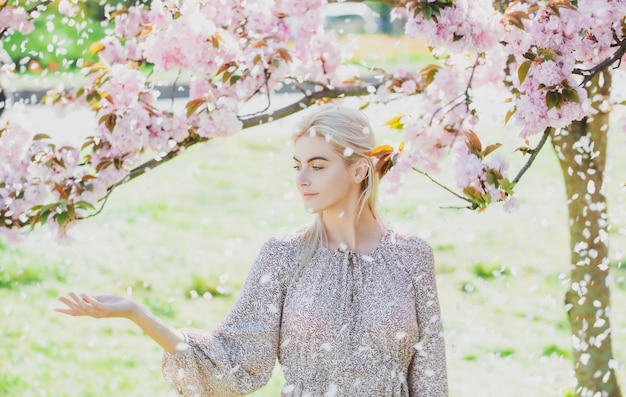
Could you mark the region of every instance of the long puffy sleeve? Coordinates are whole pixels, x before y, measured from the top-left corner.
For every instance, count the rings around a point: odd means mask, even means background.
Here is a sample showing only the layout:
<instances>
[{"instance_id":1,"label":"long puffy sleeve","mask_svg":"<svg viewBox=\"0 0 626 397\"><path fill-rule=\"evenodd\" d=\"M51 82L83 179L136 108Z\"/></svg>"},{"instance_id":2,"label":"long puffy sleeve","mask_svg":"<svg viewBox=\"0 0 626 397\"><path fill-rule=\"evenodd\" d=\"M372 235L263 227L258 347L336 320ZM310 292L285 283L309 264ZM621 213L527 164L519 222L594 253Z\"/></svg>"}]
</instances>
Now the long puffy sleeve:
<instances>
[{"instance_id":1,"label":"long puffy sleeve","mask_svg":"<svg viewBox=\"0 0 626 397\"><path fill-rule=\"evenodd\" d=\"M408 381L412 397L448 397L448 392L446 362L443 329L436 285L433 252L432 248L426 243L420 239L415 239L411 252L410 259L413 263L410 267L415 292L417 320L420 337L419 342L414 346L416 351L409 368Z\"/></svg>"},{"instance_id":2,"label":"long puffy sleeve","mask_svg":"<svg viewBox=\"0 0 626 397\"><path fill-rule=\"evenodd\" d=\"M173 355L165 352L163 357L162 370L163 376L181 396L207 396L227 397L247 394L263 386L269 379L276 362L279 345L280 327L285 288L285 282L290 264L289 246L276 239L270 239L262 248L253 265L235 305L222 323L212 333L198 330L180 330L186 335L188 348Z\"/></svg>"}]
</instances>

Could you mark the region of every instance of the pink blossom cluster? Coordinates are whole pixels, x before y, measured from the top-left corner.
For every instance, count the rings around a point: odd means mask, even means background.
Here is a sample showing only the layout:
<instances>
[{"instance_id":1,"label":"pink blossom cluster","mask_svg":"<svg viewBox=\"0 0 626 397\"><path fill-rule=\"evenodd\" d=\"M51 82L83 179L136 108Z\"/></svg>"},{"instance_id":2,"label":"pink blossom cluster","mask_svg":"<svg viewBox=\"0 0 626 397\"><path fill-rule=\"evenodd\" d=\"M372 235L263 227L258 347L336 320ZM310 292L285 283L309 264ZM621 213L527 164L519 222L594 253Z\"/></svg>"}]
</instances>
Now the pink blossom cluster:
<instances>
[{"instance_id":1,"label":"pink blossom cluster","mask_svg":"<svg viewBox=\"0 0 626 397\"><path fill-rule=\"evenodd\" d=\"M340 83L353 77L355 68L342 65L343 49L332 34L321 29L320 0L297 1L291 0L278 1L266 0L233 7L225 0L211 2L187 1L178 6L172 2L153 1L150 8L134 7L116 17L116 37L109 37L101 42L104 48L99 51L104 62L111 64L145 60L154 65L155 70L167 71L175 69L187 72L190 77L190 100L202 99L205 103L190 115L189 128L206 136L218 136L229 135L241 129L241 123L237 120L239 103L247 102L255 93L278 88L286 78L297 80L316 81L331 85Z\"/></svg>"},{"instance_id":2,"label":"pink blossom cluster","mask_svg":"<svg viewBox=\"0 0 626 397\"><path fill-rule=\"evenodd\" d=\"M29 149L33 136L29 129L16 121L4 123L0 130L0 156L3 160L0 164L0 219L3 223L0 227L0 231L12 240L19 238L19 233L15 233L22 221L27 221L25 215L32 206L40 201L41 191L25 180L30 163ZM42 193L47 196L47 191Z\"/></svg>"},{"instance_id":3,"label":"pink blossom cluster","mask_svg":"<svg viewBox=\"0 0 626 397\"><path fill-rule=\"evenodd\" d=\"M427 170L436 170L448 147L459 142L456 154L457 185L463 189L475 189L478 195L488 195L494 202L509 197L496 185L491 185L485 176L490 167L483 156L463 148L464 139L456 139L476 125L478 113L471 103L473 87L508 81L513 89L513 118L521 127L520 136L525 138L529 135L542 132L546 127L562 128L588 115L591 110L589 97L574 74L575 69L592 67L615 51L615 39L622 40L624 33L621 25L626 15L626 1L580 0L576 8L567 3L514 2L504 14L497 16L490 1L470 1L458 0L434 13L425 16L422 8L415 12L410 1L407 10L396 10L408 17L406 32L408 37L425 37L429 45L445 48L447 52L434 77L423 90L419 104L421 114L417 117L403 117L407 146L399 160L396 173L414 166ZM463 61L468 55L483 53L473 68ZM487 157L488 161L501 158L500 154ZM427 7L440 7L434 2L429 2ZM396 87L395 92L402 93L405 89ZM468 100L464 105L457 98L464 98ZM501 173L506 172L506 167L499 167ZM406 91L412 91L409 81ZM509 55L513 56L514 62L510 63Z\"/></svg>"},{"instance_id":4,"label":"pink blossom cluster","mask_svg":"<svg viewBox=\"0 0 626 397\"><path fill-rule=\"evenodd\" d=\"M77 4L77 0L60 0L58 4L58 10L61 15L64 15L69 17L73 17L77 15L79 11L79 8Z\"/></svg>"},{"instance_id":5,"label":"pink blossom cluster","mask_svg":"<svg viewBox=\"0 0 626 397\"><path fill-rule=\"evenodd\" d=\"M484 157L476 154L471 148L471 144L464 142L457 142L454 146L454 155L453 162L456 173L456 179L457 187L464 191L470 197L475 199L479 202L485 200L486 204L494 202L506 201L504 208L507 211L513 211L517 205L517 200L513 197L509 197L502 191L497 183L493 183L489 181L489 175L491 172L492 177L500 179L506 178L506 173L509 167L509 164L502 152L497 152Z\"/></svg>"},{"instance_id":6,"label":"pink blossom cluster","mask_svg":"<svg viewBox=\"0 0 626 397\"><path fill-rule=\"evenodd\" d=\"M145 77L140 71L116 64L104 73L94 73L88 76L88 83L96 86L101 99L92 105L101 121L98 126L93 139L98 140L93 147L98 149L91 154L89 162L95 167L104 162L118 162L121 168L127 169L136 166L145 150L149 150L162 155L176 148L178 142L188 136L188 128L185 119L178 113L164 112L156 107L158 92L148 87Z\"/></svg>"},{"instance_id":7,"label":"pink blossom cluster","mask_svg":"<svg viewBox=\"0 0 626 397\"><path fill-rule=\"evenodd\" d=\"M499 39L502 35L502 28L497 14L490 0L455 0L450 7L442 8L438 16L433 15L429 21L421 12L411 18L414 13L412 9L406 10L409 17L405 29L407 37L412 38L424 37L430 45L446 48L453 52L471 51L478 52L487 50L497 44Z\"/></svg>"},{"instance_id":8,"label":"pink blossom cluster","mask_svg":"<svg viewBox=\"0 0 626 397\"><path fill-rule=\"evenodd\" d=\"M448 60L448 62L437 70L431 83L426 86L420 96L416 98L418 107L421 112L417 115L409 115L403 118L405 134L404 139L406 147L399 161L407 161L409 158L413 165L430 172L438 170L440 161L445 158L449 149L453 143L464 139L464 131L470 129L475 119L470 114L470 109L466 105L463 99L463 94L469 83L469 76L467 59L454 57ZM410 84L408 89L412 89L414 84Z\"/></svg>"},{"instance_id":9,"label":"pink blossom cluster","mask_svg":"<svg viewBox=\"0 0 626 397\"><path fill-rule=\"evenodd\" d=\"M577 61L581 63L582 67L591 67L596 65L598 61L608 57L615 49L611 44L614 43L613 34L615 33L620 40L626 39L622 24L626 15L626 2L622 1L588 0L580 0L578 4L579 17L581 20L582 29L580 33L585 33L579 36L579 42L574 50Z\"/></svg>"},{"instance_id":10,"label":"pink blossom cluster","mask_svg":"<svg viewBox=\"0 0 626 397\"><path fill-rule=\"evenodd\" d=\"M259 91L274 90L286 79L319 81L325 84L333 84L350 77L342 65L342 49L333 36L321 29L320 0L264 0L234 6L225 0L211 2L191 1L180 2L155 0L149 7L136 6L116 11L114 33L92 47L100 56L100 63L86 67L86 84L66 93L51 94L46 101L62 109L72 105L88 106L96 112L99 124L93 136L87 138L82 150L68 146L57 148L45 139L35 140L17 125L5 129L0 150L21 158L10 162L12 169L3 169L3 219L10 219L3 229L19 229L42 213L45 206L53 206L55 213L45 217L65 229L82 209L73 203L97 204L112 186L124 179L149 150L158 159L179 148L179 143L193 134L202 137L228 136L242 128L238 107ZM190 100L185 110L162 110L157 107L158 94L136 66L144 61L153 64L155 71L181 70L190 77ZM36 194L21 194L25 186L36 186ZM72 13L72 3L62 1L63 12ZM25 22L18 26L23 30L28 19L23 17ZM11 18L14 25L19 18Z\"/></svg>"},{"instance_id":11,"label":"pink blossom cluster","mask_svg":"<svg viewBox=\"0 0 626 397\"><path fill-rule=\"evenodd\" d=\"M487 84L502 83L496 79L502 77L506 56L495 56L496 52L477 57L466 54L450 55L438 68L428 67L426 73L434 73L432 79L415 99L415 108L420 109L418 114L406 115L401 119L405 133L404 138L404 149L386 179L390 191L396 191L400 185L402 173L415 168L423 172L433 173L439 171L442 162L453 150L455 155L453 165L456 172L457 185L480 209L492 202L505 201L505 210L513 210L518 202L511 196L507 177L508 163L502 153L492 153L498 146L483 148L476 135L473 144L468 137L472 136L478 120L478 110L473 106L472 85L483 86ZM394 78L404 79L411 78L403 73Z\"/></svg>"},{"instance_id":12,"label":"pink blossom cluster","mask_svg":"<svg viewBox=\"0 0 626 397\"><path fill-rule=\"evenodd\" d=\"M166 136L156 134L150 126L154 125L146 113L158 112L151 104L137 106L148 96L143 82L117 84L117 80L125 81L123 76L112 76L117 72L124 74L116 65L124 65L125 69L130 61L145 60L154 65L155 70L167 71L175 68L190 73L190 101L187 108L191 107L184 131L191 131L203 137L228 136L240 130L242 126L238 113L240 104L247 101L257 92L278 88L285 78L306 81L315 81L331 85L338 84L353 77L355 68L342 65L344 50L331 32L325 32L321 27L320 0L297 1L293 0L265 0L232 7L226 0L211 2L187 1L180 4L157 0L152 3L149 9L142 6L132 7L116 16L116 37L109 37L101 42L103 48L98 52L106 64L113 65L104 85L97 89L112 94L100 102L99 114L103 115L113 110L118 117L113 130L108 134L104 125L99 128L101 137L111 144L109 149L117 157L134 146L166 149L162 142L180 141L181 137L162 131ZM159 112L159 118L164 119L169 117ZM138 77L139 72L132 72L132 76ZM161 142L156 146L148 141ZM150 134L139 133L150 129ZM172 113L170 117L181 117Z\"/></svg>"},{"instance_id":13,"label":"pink blossom cluster","mask_svg":"<svg viewBox=\"0 0 626 397\"><path fill-rule=\"evenodd\" d=\"M389 99L394 94L401 94L405 96L410 96L421 92L423 88L422 77L418 74L410 73L405 69L401 67L396 70L391 77L378 87L376 94L378 99L382 101Z\"/></svg>"},{"instance_id":14,"label":"pink blossom cluster","mask_svg":"<svg viewBox=\"0 0 626 397\"><path fill-rule=\"evenodd\" d=\"M100 55L100 63L86 67L86 83L72 91L50 96L48 101L62 107L73 104L92 108L100 122L95 132L80 150L71 146L57 147L45 139L37 139L19 122L11 122L1 128L0 155L9 160L0 165L0 230L18 230L48 209L43 221L67 227L90 205L94 205L149 154L159 159L178 149L184 140L232 135L243 127L240 107L258 93L271 94L284 83L312 83L318 89L352 82L358 74L355 67L343 64L350 52L334 32L323 30L322 0L262 0L234 4L227 0L153 0L149 6L139 5L116 11L114 32L90 49ZM612 52L613 33L623 40L621 23L626 15L625 1L580 0L576 10L561 2L557 13L545 3L516 2L503 16L496 13L490 0L456 0L428 17L410 8L417 2L408 2L409 8L396 10L409 16L406 31L409 37L425 36L430 45L445 47L447 52L439 64L414 75L400 69L377 90L380 98L399 95L412 96L419 111L399 117L395 123L405 130L405 148L387 179L397 180L401 172L415 167L428 172L436 170L454 146L457 186L478 201L511 201L506 176L508 165L501 154L469 144L479 114L473 102L474 87L504 81L509 54L516 60L507 66L514 93L515 119L523 125L522 137L541 131L547 126L563 127L589 113L589 100L572 75L575 68L591 67ZM190 98L183 110L160 110L157 91L137 67L146 62L157 72L179 71L190 83ZM0 28L27 33L34 28L25 9L7 6L0 9ZM60 0L59 10L69 16L75 11L75 0ZM497 51L501 42L506 51Z\"/></svg>"},{"instance_id":15,"label":"pink blossom cluster","mask_svg":"<svg viewBox=\"0 0 626 397\"><path fill-rule=\"evenodd\" d=\"M0 31L8 30L9 32L16 31L26 35L34 30L34 24L26 10L22 7L17 7L5 4L0 9Z\"/></svg>"},{"instance_id":16,"label":"pink blossom cluster","mask_svg":"<svg viewBox=\"0 0 626 397\"><path fill-rule=\"evenodd\" d=\"M73 219L63 223L60 229L57 215L68 212L68 205L75 211L73 217L81 216L82 209L73 207L75 203L89 201L89 195L83 193L97 190L98 185L107 183L106 178L93 179L87 176L87 169L79 167L80 157L79 150L71 146L57 147L44 137L33 137L32 129L27 122L15 119L0 126L0 158L7 159L0 164L0 218L1 224L0 232L12 241L17 241L22 237L25 227L33 221L45 223L54 228L60 233L64 233ZM37 214L37 207L41 212L46 204L52 208L44 214ZM98 196L93 203L102 197L103 192L98 192Z\"/></svg>"},{"instance_id":17,"label":"pink blossom cluster","mask_svg":"<svg viewBox=\"0 0 626 397\"><path fill-rule=\"evenodd\" d=\"M515 57L516 62L513 66L513 75L517 76L516 70L530 60L530 66L522 82L517 78L512 78L512 83L521 93L514 101L516 108L515 120L522 126L521 136L525 137L532 134L542 132L546 127L563 128L575 120L580 120L591 111L590 102L585 90L580 87L572 72L577 68L591 67L604 58L608 57L615 49L609 45L614 42L613 31L622 39L621 21L626 17L626 3L617 1L580 0L577 9L561 7L557 13L547 7L528 14L528 18L521 19L524 29L509 25L503 40L506 44L504 49ZM550 92L556 93L557 105L549 107L547 98ZM520 3L510 10L516 12L528 12L528 6Z\"/></svg>"}]
</instances>

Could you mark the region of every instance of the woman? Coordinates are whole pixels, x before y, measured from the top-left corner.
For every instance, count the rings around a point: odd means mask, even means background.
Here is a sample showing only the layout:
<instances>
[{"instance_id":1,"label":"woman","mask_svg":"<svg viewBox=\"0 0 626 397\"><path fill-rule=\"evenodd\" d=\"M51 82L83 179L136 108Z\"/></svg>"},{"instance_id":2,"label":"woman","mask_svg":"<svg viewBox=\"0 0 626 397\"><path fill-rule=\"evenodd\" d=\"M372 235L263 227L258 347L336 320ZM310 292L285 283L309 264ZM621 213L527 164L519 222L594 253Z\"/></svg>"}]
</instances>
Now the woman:
<instances>
[{"instance_id":1,"label":"woman","mask_svg":"<svg viewBox=\"0 0 626 397\"><path fill-rule=\"evenodd\" d=\"M282 396L406 396L419 397L448 396L444 344L435 280L432 248L419 238L395 233L381 222L376 199L380 175L390 167L389 156L372 157L375 139L366 116L355 110L328 105L311 112L294 136L296 180L306 211L317 214L314 224L286 236L271 239L265 243L252 267L238 300L226 319L212 333L196 330L176 330L166 325L143 307L126 298L106 295L94 297L84 294L58 298L68 307L56 309L62 313L98 317L125 317L134 322L164 348L163 375L181 396L240 396L258 389L268 381L278 357L285 375Z\"/></svg>"}]
</instances>

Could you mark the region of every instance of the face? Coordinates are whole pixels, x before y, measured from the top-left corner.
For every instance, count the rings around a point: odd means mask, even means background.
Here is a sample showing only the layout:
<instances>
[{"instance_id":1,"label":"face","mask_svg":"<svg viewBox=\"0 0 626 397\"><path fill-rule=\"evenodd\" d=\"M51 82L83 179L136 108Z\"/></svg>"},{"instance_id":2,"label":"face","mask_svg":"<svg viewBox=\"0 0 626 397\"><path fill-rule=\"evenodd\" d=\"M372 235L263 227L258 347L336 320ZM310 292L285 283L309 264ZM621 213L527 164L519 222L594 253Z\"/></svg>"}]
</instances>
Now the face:
<instances>
[{"instance_id":1,"label":"face","mask_svg":"<svg viewBox=\"0 0 626 397\"><path fill-rule=\"evenodd\" d=\"M329 143L323 137L306 135L301 137L295 142L294 167L297 171L296 184L304 203L305 210L311 213L327 211L339 214L352 206L356 206L359 194L359 183L354 183L359 171L357 166L347 166Z\"/></svg>"}]
</instances>

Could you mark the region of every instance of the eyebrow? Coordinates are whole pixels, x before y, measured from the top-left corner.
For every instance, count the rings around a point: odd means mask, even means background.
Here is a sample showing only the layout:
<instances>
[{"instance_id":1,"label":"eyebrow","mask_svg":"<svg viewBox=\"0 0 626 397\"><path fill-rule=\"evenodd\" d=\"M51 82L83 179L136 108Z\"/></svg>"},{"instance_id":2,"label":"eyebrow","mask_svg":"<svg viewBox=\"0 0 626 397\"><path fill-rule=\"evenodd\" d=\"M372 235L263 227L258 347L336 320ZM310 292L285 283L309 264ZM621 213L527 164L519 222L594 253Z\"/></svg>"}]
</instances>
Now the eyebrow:
<instances>
[{"instance_id":1,"label":"eyebrow","mask_svg":"<svg viewBox=\"0 0 626 397\"><path fill-rule=\"evenodd\" d=\"M313 157L307 160L307 163L309 163L313 161L318 160L329 161L329 160L321 156L315 156L317 157ZM300 162L300 160L298 160L294 155L293 159L298 162Z\"/></svg>"}]
</instances>

